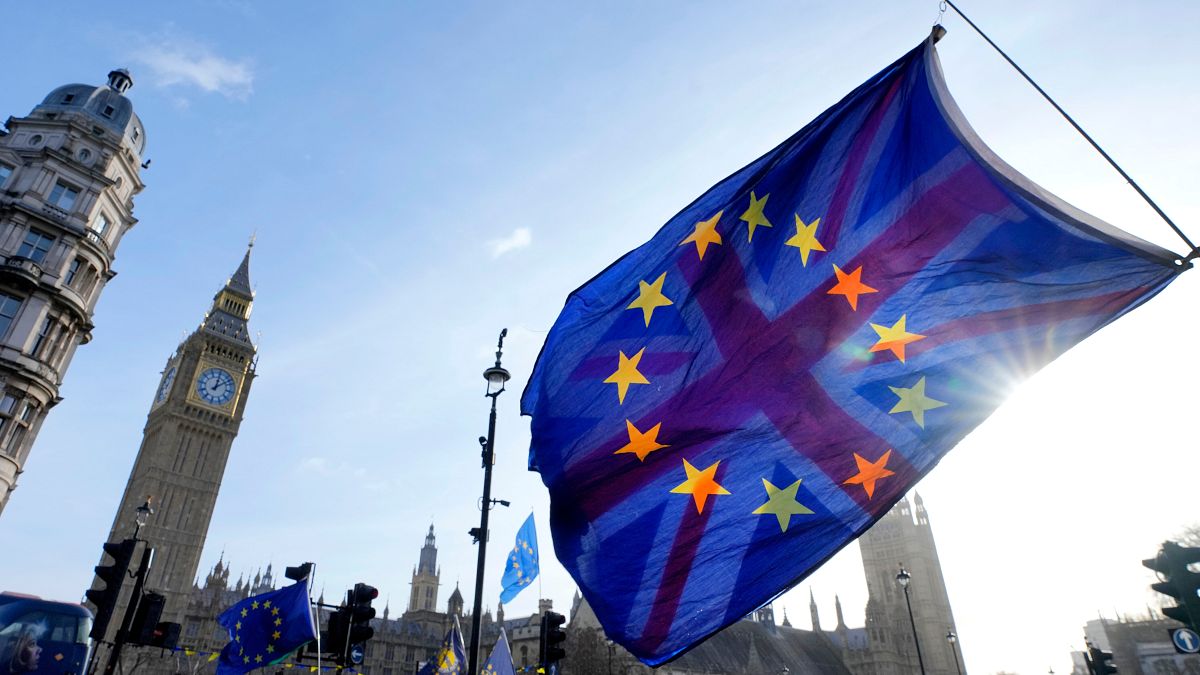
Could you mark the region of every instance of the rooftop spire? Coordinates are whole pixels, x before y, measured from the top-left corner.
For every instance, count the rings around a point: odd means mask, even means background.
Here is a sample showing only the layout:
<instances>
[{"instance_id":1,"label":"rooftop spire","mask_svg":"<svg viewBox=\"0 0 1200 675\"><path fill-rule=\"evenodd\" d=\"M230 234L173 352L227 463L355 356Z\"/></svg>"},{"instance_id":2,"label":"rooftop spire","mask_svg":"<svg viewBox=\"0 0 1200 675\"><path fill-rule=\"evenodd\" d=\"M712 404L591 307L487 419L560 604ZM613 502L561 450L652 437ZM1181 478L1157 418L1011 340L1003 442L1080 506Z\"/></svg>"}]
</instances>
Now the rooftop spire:
<instances>
[{"instance_id":1,"label":"rooftop spire","mask_svg":"<svg viewBox=\"0 0 1200 675\"><path fill-rule=\"evenodd\" d=\"M249 270L250 256L253 247L255 243L255 236L252 235L242 262L226 284L226 289L246 296L248 298L253 298L253 290L250 284Z\"/></svg>"}]
</instances>

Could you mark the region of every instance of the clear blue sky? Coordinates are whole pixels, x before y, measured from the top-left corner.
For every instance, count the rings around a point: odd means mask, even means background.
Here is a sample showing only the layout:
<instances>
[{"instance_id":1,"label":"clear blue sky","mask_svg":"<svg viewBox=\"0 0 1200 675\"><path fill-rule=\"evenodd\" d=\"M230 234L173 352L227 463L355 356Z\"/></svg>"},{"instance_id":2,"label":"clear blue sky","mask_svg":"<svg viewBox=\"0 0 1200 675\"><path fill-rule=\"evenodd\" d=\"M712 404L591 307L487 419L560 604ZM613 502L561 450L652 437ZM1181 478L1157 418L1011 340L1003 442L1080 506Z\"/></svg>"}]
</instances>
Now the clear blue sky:
<instances>
[{"instance_id":1,"label":"clear blue sky","mask_svg":"<svg viewBox=\"0 0 1200 675\"><path fill-rule=\"evenodd\" d=\"M236 572L313 560L330 595L359 580L373 583L401 612L425 528L437 525L445 600L456 581L473 585L474 550L465 531L475 523L480 476L476 438L487 430L482 378L501 326L511 330L505 361L515 378L500 404L496 494L514 505L496 513L486 598L494 610L506 543L532 508L542 533L544 593L565 607L575 587L550 557L545 490L524 468L529 423L517 414L517 399L543 338L567 293L655 230L705 188L775 144L923 38L937 12L936 2L552 3L311 3L212 0L103 9L89 3L9 4L4 10L6 72L0 114L24 115L59 83L100 83L112 67L127 66L136 78L130 96L148 131L146 190L135 202L139 223L119 248L117 271L98 306L94 342L80 349L0 526L0 587L75 600L87 585L134 457L160 370L181 336L194 328L256 231L252 278L259 292L251 327L261 332L259 372L226 474L201 567L202 576L223 550ZM1191 272L1155 300L1059 360L1031 381L923 482L968 666L974 672L1067 672L1086 620L1156 603L1141 563L1163 539L1200 518L1194 499L1200 445L1195 436L1199 273ZM1197 129L1200 9L1194 3L978 2L966 10L1082 122L1192 236L1200 239ZM983 138L1018 169L1083 208L1176 251L1181 245L1125 185L956 16L940 49L951 90ZM838 592L854 625L867 598L855 546L810 579L826 617ZM794 623L806 626L809 582L781 599ZM534 611L536 594L528 590L509 607L509 616Z\"/></svg>"}]
</instances>

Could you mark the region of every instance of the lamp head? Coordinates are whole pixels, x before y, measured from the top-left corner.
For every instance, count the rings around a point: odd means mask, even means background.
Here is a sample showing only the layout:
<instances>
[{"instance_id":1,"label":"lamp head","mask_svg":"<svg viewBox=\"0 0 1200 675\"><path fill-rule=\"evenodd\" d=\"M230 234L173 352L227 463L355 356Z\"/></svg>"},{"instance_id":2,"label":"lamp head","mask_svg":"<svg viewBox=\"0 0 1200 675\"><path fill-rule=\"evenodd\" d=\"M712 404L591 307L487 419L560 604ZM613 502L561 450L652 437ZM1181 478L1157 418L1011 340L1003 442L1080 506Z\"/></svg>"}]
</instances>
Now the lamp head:
<instances>
[{"instance_id":1,"label":"lamp head","mask_svg":"<svg viewBox=\"0 0 1200 675\"><path fill-rule=\"evenodd\" d=\"M483 375L487 382L487 396L493 396L497 395L503 391L505 384L511 377L510 372L498 365L485 369Z\"/></svg>"},{"instance_id":2,"label":"lamp head","mask_svg":"<svg viewBox=\"0 0 1200 675\"><path fill-rule=\"evenodd\" d=\"M948 630L946 636L947 641L952 645L956 643L957 637L953 630Z\"/></svg>"},{"instance_id":3,"label":"lamp head","mask_svg":"<svg viewBox=\"0 0 1200 675\"><path fill-rule=\"evenodd\" d=\"M151 509L152 496L148 496L143 504L136 509L135 514L135 521L139 529L146 524L149 518L154 512L152 508Z\"/></svg>"},{"instance_id":4,"label":"lamp head","mask_svg":"<svg viewBox=\"0 0 1200 675\"><path fill-rule=\"evenodd\" d=\"M903 588L907 588L911 579L911 575L905 570L902 564L901 565L898 574L896 575L896 579L899 585Z\"/></svg>"}]
</instances>

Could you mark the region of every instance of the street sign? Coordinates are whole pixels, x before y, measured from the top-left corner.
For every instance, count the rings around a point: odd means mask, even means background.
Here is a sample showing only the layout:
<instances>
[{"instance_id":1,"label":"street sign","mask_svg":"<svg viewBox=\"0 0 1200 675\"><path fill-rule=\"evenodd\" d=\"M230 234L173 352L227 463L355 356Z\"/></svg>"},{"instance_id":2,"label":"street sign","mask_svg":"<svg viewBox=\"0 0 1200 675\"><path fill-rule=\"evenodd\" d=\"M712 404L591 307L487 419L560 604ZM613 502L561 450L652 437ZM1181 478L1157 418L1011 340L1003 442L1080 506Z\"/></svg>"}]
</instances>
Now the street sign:
<instances>
[{"instance_id":1,"label":"street sign","mask_svg":"<svg viewBox=\"0 0 1200 675\"><path fill-rule=\"evenodd\" d=\"M362 644L354 644L350 646L349 654L351 662L356 665L360 665L363 663L364 655L364 648ZM1200 643L1200 639L1196 642Z\"/></svg>"},{"instance_id":2,"label":"street sign","mask_svg":"<svg viewBox=\"0 0 1200 675\"><path fill-rule=\"evenodd\" d=\"M1195 654L1200 653L1200 636L1194 631L1188 628L1168 629L1174 648L1177 653L1186 654Z\"/></svg>"}]
</instances>

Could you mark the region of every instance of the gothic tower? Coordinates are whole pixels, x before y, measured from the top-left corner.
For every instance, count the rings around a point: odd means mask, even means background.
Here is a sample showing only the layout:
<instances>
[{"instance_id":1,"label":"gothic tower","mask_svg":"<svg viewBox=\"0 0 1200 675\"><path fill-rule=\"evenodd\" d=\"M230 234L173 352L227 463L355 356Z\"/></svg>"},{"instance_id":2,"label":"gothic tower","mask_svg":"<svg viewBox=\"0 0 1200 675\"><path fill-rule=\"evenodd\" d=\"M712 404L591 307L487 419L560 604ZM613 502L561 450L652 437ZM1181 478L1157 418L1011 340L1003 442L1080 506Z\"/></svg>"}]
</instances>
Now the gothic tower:
<instances>
[{"instance_id":1,"label":"gothic tower","mask_svg":"<svg viewBox=\"0 0 1200 675\"><path fill-rule=\"evenodd\" d=\"M945 637L948 629L957 633L928 516L919 493L913 500L914 510L907 499L902 499L859 540L869 594L866 616L868 632L872 635L872 650L882 666L888 659L889 652L898 668L894 671L878 666L874 672L916 672L918 664L904 592L895 579L902 564L912 577L907 588L926 672L930 675L956 675L953 649L958 650L961 644L950 645ZM956 657L962 662L960 650Z\"/></svg>"},{"instance_id":2,"label":"gothic tower","mask_svg":"<svg viewBox=\"0 0 1200 675\"><path fill-rule=\"evenodd\" d=\"M249 278L250 248L237 269L215 296L213 304L200 326L178 346L165 365L159 385L154 394L141 445L107 540L116 541L132 536L134 510L151 495L155 512L139 535L156 549L147 587L168 597L163 621L178 621L193 583L232 444L238 432L255 372L256 348L249 338L248 324L254 297Z\"/></svg>"},{"instance_id":3,"label":"gothic tower","mask_svg":"<svg viewBox=\"0 0 1200 675\"><path fill-rule=\"evenodd\" d=\"M127 70L111 71L106 87L71 83L53 90L26 118L9 118L0 132L0 513L14 489L48 410L59 401L58 391L77 346L91 340L93 310L106 283L114 276L113 259L123 236L136 222L132 198L144 188L139 176L145 144L145 130L124 94L133 83Z\"/></svg>"},{"instance_id":4,"label":"gothic tower","mask_svg":"<svg viewBox=\"0 0 1200 675\"><path fill-rule=\"evenodd\" d=\"M419 565L413 570L411 585L411 593L408 611L436 611L440 571L437 567L436 562L437 551L433 525L431 524L419 557Z\"/></svg>"}]
</instances>

